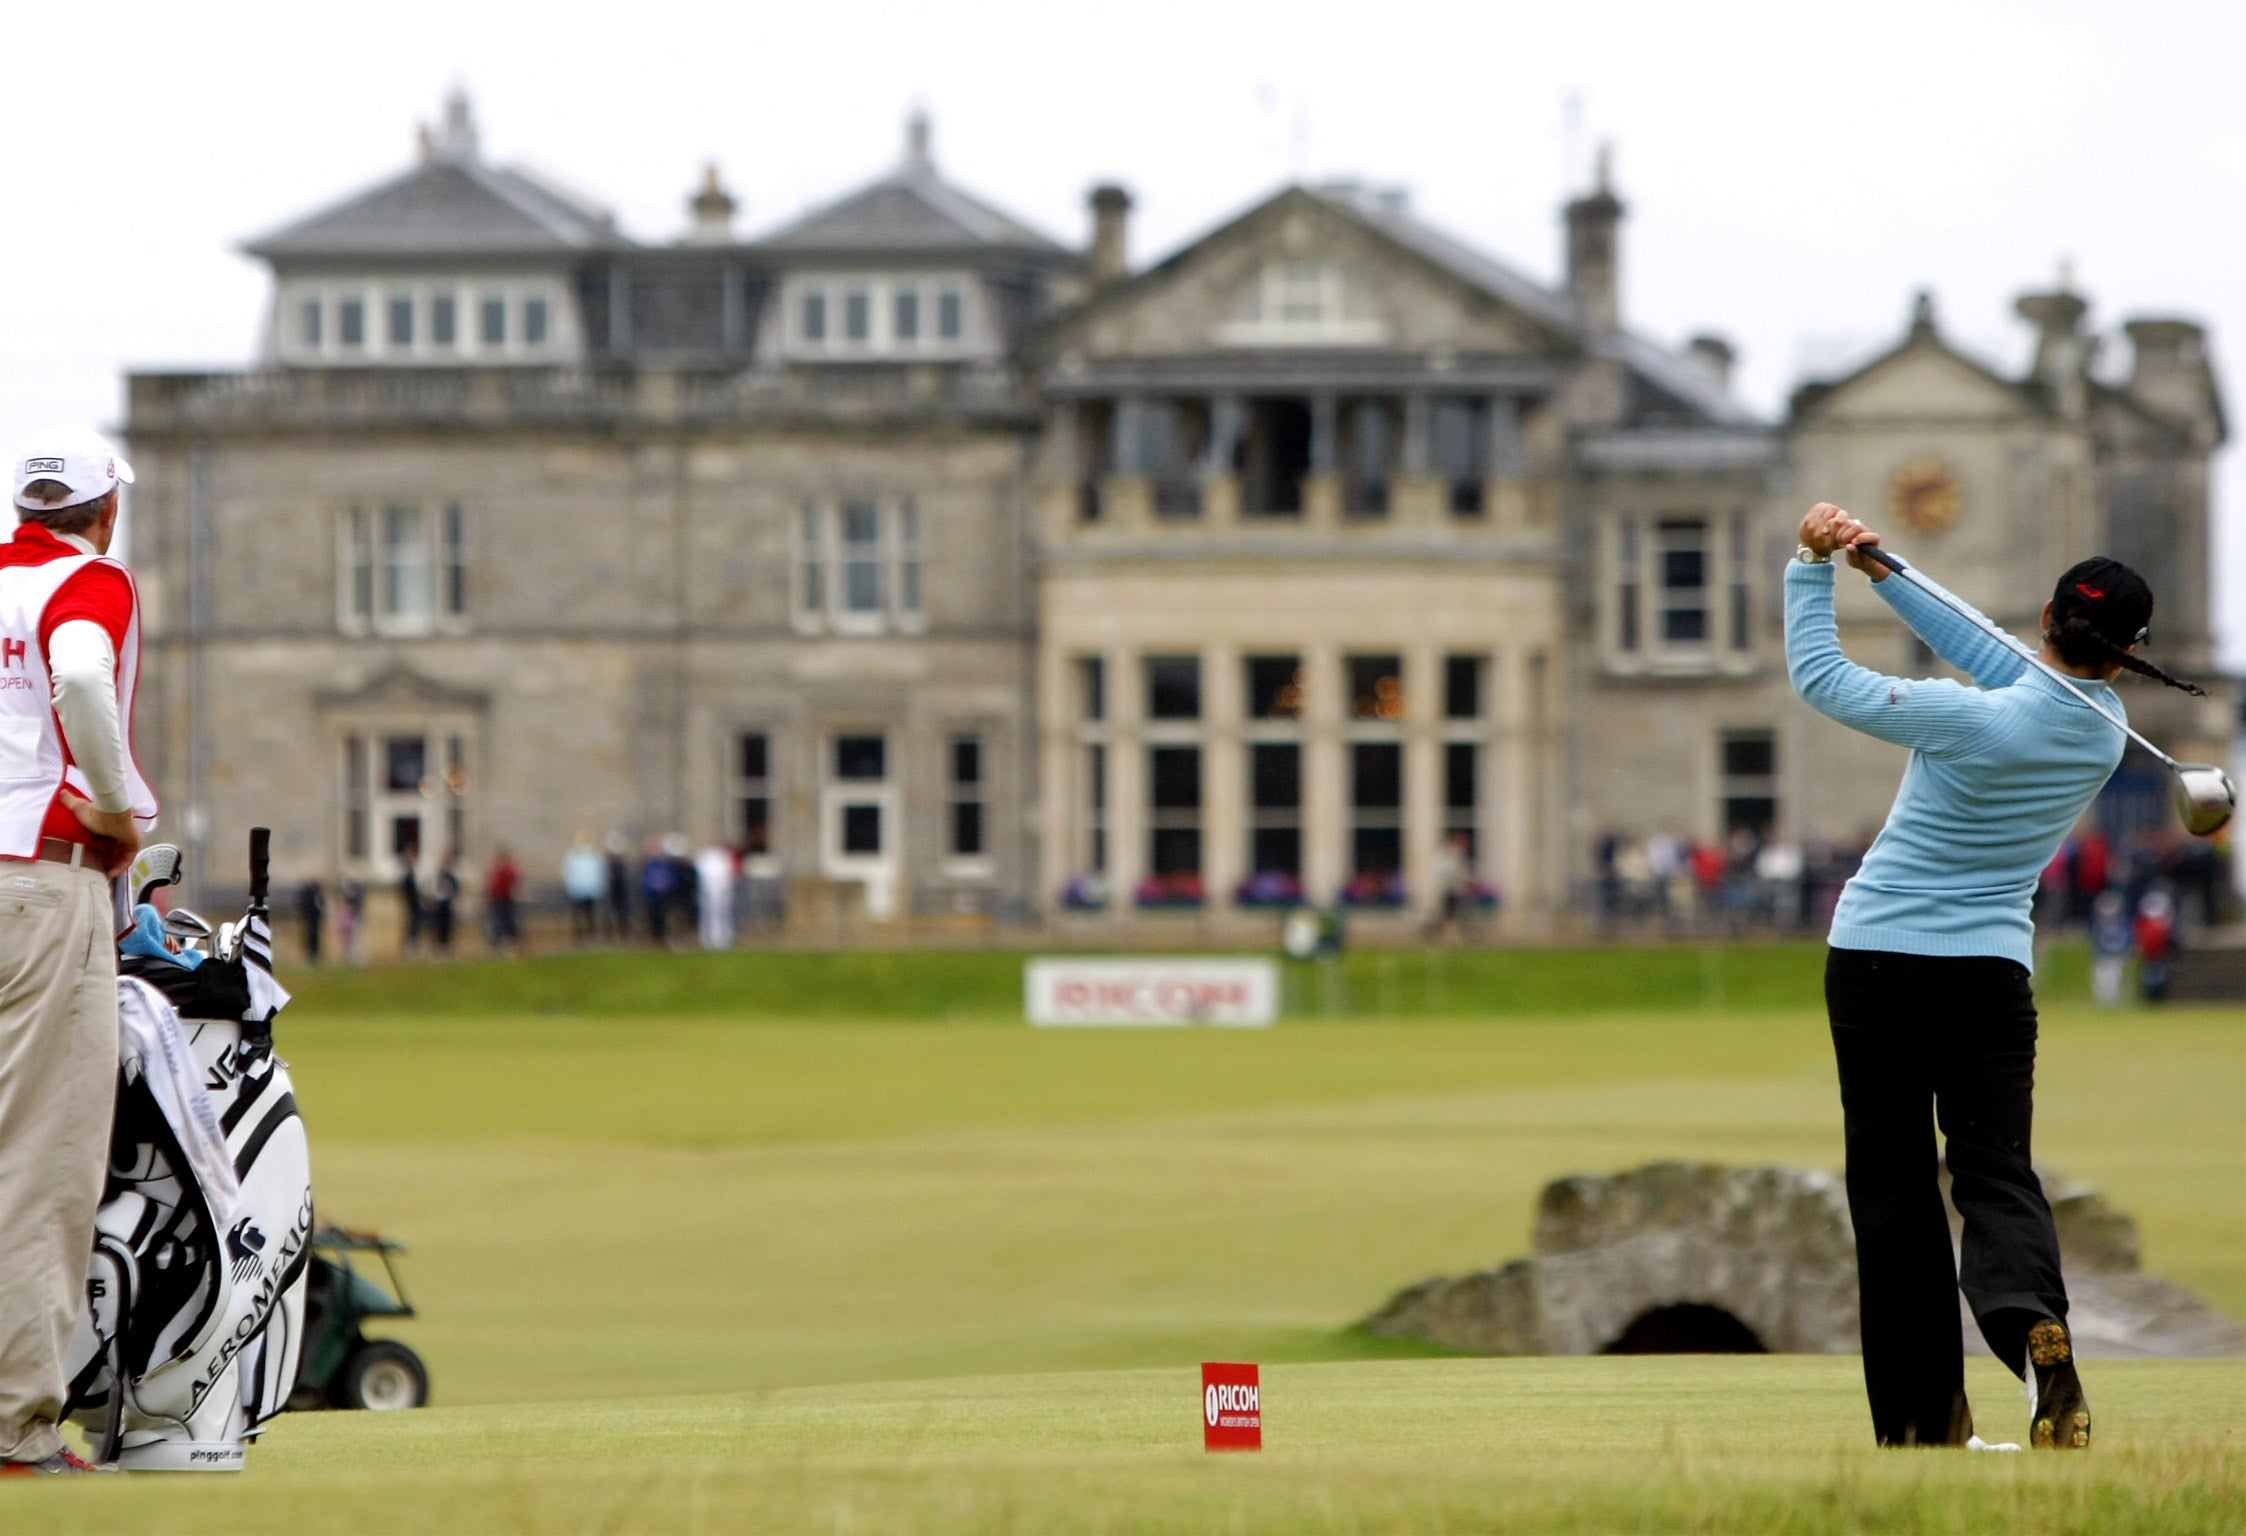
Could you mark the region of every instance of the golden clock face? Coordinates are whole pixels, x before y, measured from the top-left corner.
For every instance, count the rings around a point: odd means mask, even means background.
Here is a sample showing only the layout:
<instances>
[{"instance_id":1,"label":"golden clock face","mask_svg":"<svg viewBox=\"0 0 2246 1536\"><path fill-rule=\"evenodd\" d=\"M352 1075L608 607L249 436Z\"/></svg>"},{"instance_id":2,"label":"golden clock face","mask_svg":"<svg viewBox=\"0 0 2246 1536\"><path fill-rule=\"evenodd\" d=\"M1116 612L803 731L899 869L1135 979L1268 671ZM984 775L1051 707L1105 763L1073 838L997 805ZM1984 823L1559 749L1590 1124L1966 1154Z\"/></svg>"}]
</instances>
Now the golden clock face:
<instances>
[{"instance_id":1,"label":"golden clock face","mask_svg":"<svg viewBox=\"0 0 2246 1536\"><path fill-rule=\"evenodd\" d=\"M1929 534L1944 531L1955 523L1963 508L1960 490L1952 474L1939 463L1920 461L1898 470L1890 484L1890 510L1897 521L1914 533Z\"/></svg>"}]
</instances>

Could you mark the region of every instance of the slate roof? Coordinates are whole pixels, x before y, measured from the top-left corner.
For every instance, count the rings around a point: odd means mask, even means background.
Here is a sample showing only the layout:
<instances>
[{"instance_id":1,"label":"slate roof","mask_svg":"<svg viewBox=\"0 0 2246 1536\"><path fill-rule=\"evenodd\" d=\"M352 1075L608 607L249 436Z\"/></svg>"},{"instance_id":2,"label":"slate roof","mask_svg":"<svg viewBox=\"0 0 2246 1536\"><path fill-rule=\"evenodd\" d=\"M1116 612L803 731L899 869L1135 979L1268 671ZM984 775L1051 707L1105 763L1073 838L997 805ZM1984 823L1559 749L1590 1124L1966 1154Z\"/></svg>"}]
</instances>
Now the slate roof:
<instances>
[{"instance_id":1,"label":"slate roof","mask_svg":"<svg viewBox=\"0 0 2246 1536\"><path fill-rule=\"evenodd\" d=\"M1385 198L1358 183L1343 183L1303 189L1316 199L1349 213L1457 277L1556 329L1573 332L1577 327L1573 301L1417 217L1400 199Z\"/></svg>"},{"instance_id":2,"label":"slate roof","mask_svg":"<svg viewBox=\"0 0 2246 1536\"><path fill-rule=\"evenodd\" d=\"M1564 332L1579 335L1582 330L1572 297L1547 287L1417 217L1400 199L1384 198L1354 183L1305 189L1327 204L1344 210L1450 273L1511 307ZM1704 368L1647 337L1626 330L1593 344L1602 352L1615 357L1660 390L1718 424L1763 427L1763 421L1723 388Z\"/></svg>"},{"instance_id":3,"label":"slate roof","mask_svg":"<svg viewBox=\"0 0 2246 1536\"><path fill-rule=\"evenodd\" d=\"M780 252L829 253L950 252L1008 250L1071 258L1077 254L1023 223L943 180L927 160L911 156L890 174L754 242L759 247Z\"/></svg>"},{"instance_id":4,"label":"slate roof","mask_svg":"<svg viewBox=\"0 0 2246 1536\"><path fill-rule=\"evenodd\" d=\"M401 175L247 244L248 253L273 261L352 257L471 256L559 254L628 245L608 212L530 172L487 165L467 156L428 159Z\"/></svg>"}]
</instances>

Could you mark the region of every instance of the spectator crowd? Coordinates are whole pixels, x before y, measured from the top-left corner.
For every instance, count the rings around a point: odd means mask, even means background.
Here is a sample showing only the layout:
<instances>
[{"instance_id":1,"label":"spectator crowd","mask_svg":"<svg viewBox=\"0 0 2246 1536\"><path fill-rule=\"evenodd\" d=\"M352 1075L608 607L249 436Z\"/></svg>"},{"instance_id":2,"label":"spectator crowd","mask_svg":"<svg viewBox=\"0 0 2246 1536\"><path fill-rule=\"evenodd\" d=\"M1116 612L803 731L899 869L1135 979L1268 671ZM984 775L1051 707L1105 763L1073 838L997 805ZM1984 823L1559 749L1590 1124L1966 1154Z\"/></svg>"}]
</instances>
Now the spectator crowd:
<instances>
[{"instance_id":1,"label":"spectator crowd","mask_svg":"<svg viewBox=\"0 0 2246 1536\"><path fill-rule=\"evenodd\" d=\"M602 844L581 832L563 856L556 874L570 940L578 945L643 943L658 948L730 949L743 931L776 913L778 902L745 875L745 851L720 843L696 851L681 833L650 840L636 853L623 833L611 833ZM456 850L427 862L417 849L406 849L394 884L406 958L442 958L456 953L468 899L468 881ZM331 950L347 962L359 960L367 892L362 881L347 875L336 882L333 898L324 882L308 881L297 890L296 913L304 956L315 965ZM480 919L484 947L497 956L516 954L523 944L526 876L507 848L499 847L475 884L474 915Z\"/></svg>"},{"instance_id":2,"label":"spectator crowd","mask_svg":"<svg viewBox=\"0 0 2246 1536\"><path fill-rule=\"evenodd\" d=\"M1592 884L1585 901L1602 934L1740 935L1752 932L1823 933L1843 887L1860 866L1870 835L1844 843L1771 840L1743 825L1718 844L1658 834L1638 839L1608 833L1595 844ZM2228 922L2234 906L2228 841L2191 838L2169 829L2121 841L2094 829L2071 837L2044 872L2035 901L2039 939L2070 931L2088 936L2095 956L2094 977L2101 1000L2119 1002L2127 961L2136 960L2143 995L2155 1001L2165 994L2171 958L2186 934Z\"/></svg>"}]
</instances>

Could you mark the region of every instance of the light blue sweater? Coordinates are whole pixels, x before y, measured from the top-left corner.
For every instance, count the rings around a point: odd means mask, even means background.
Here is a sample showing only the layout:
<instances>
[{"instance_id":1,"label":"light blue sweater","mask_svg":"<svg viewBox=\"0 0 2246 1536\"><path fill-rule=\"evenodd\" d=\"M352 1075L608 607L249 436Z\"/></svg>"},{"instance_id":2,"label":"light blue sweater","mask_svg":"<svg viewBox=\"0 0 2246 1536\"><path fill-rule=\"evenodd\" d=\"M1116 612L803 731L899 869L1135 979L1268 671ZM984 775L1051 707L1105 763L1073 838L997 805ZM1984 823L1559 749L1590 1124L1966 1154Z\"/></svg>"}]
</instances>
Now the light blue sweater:
<instances>
[{"instance_id":1,"label":"light blue sweater","mask_svg":"<svg viewBox=\"0 0 2246 1536\"><path fill-rule=\"evenodd\" d=\"M1840 649L1833 600L1836 565L1793 562L1785 581L1785 629L1790 673L1796 689L1813 708L1854 729L1912 750L1896 799L1872 848L1841 895L1828 937L1832 947L1934 956L1997 956L2033 967L2032 901L2041 873L2118 764L2126 744L2121 732L2040 670L1900 576L1891 576L1875 588L1933 650L1979 685L1886 677L1854 664ZM2081 689L2119 716L2123 708L2108 684L2078 679Z\"/></svg>"}]
</instances>

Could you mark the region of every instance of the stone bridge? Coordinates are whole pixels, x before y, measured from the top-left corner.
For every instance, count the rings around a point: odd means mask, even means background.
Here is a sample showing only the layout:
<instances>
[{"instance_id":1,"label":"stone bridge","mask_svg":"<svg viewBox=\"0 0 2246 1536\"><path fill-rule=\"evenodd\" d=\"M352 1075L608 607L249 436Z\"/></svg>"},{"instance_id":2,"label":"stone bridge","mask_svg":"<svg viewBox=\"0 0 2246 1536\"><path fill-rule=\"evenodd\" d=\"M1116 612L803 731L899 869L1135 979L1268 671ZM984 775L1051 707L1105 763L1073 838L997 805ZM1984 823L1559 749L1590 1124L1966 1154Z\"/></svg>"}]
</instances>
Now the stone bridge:
<instances>
[{"instance_id":1,"label":"stone bridge","mask_svg":"<svg viewBox=\"0 0 2246 1536\"><path fill-rule=\"evenodd\" d=\"M1486 1355L1707 1352L1854 1353L1860 1345L1852 1230L1839 1176L1826 1171L1776 1167L1740 1168L1670 1162L1613 1175L1576 1175L1549 1183L1538 1204L1531 1257L1462 1277L1432 1279L1401 1292L1363 1325L1370 1332ZM2140 1272L2135 1224L2093 1191L2046 1168L2039 1169L2057 1221L2078 1349L2085 1358L2246 1356L2246 1332L2182 1287ZM1982 1347L1961 1302L1961 1320L1969 1350Z\"/></svg>"}]
</instances>

